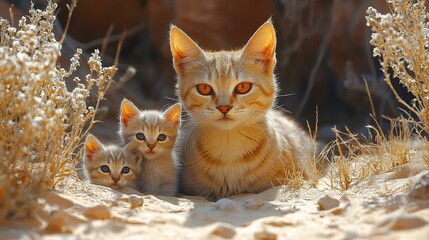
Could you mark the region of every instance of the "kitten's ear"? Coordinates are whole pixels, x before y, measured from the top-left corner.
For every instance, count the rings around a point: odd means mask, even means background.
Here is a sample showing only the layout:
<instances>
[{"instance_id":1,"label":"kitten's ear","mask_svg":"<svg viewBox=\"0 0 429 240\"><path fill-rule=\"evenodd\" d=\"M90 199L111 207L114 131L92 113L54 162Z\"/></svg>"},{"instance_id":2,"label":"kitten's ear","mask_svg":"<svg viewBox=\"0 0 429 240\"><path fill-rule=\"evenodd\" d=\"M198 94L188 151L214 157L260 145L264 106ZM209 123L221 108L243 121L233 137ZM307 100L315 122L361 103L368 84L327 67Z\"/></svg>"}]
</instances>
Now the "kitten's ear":
<instances>
[{"instance_id":1,"label":"kitten's ear","mask_svg":"<svg viewBox=\"0 0 429 240\"><path fill-rule=\"evenodd\" d=\"M138 166L139 165L140 165L143 159L141 154L139 153L138 148L139 143L134 141L131 141L131 142L126 145L125 144L124 150L128 155L129 153L136 162Z\"/></svg>"},{"instance_id":2,"label":"kitten's ear","mask_svg":"<svg viewBox=\"0 0 429 240\"><path fill-rule=\"evenodd\" d=\"M134 118L135 117L139 114L139 111L137 107L130 101L126 99L124 99L121 104L121 111L120 118L121 124L125 126L126 127L128 126L130 119Z\"/></svg>"},{"instance_id":3,"label":"kitten's ear","mask_svg":"<svg viewBox=\"0 0 429 240\"><path fill-rule=\"evenodd\" d=\"M186 64L190 62L196 61L204 58L204 52L189 36L176 26L172 25L170 29L170 46L173 58L174 67L176 71L181 72Z\"/></svg>"},{"instance_id":4,"label":"kitten's ear","mask_svg":"<svg viewBox=\"0 0 429 240\"><path fill-rule=\"evenodd\" d=\"M137 165L140 166L143 159L142 160L142 155L137 153L133 155L134 159L135 160Z\"/></svg>"},{"instance_id":5,"label":"kitten's ear","mask_svg":"<svg viewBox=\"0 0 429 240\"><path fill-rule=\"evenodd\" d=\"M181 115L182 109L180 103L176 103L170 107L163 113L166 123L171 123L174 125L180 125Z\"/></svg>"},{"instance_id":6,"label":"kitten's ear","mask_svg":"<svg viewBox=\"0 0 429 240\"><path fill-rule=\"evenodd\" d=\"M242 51L241 56L264 64L267 70L273 68L276 62L275 54L276 46L276 36L274 27L270 19L262 25L254 34L250 39Z\"/></svg>"},{"instance_id":7,"label":"kitten's ear","mask_svg":"<svg viewBox=\"0 0 429 240\"><path fill-rule=\"evenodd\" d=\"M90 162L92 159L94 154L101 150L103 147L103 145L101 143L94 135L90 134L89 134L86 139L85 142L85 156Z\"/></svg>"}]
</instances>

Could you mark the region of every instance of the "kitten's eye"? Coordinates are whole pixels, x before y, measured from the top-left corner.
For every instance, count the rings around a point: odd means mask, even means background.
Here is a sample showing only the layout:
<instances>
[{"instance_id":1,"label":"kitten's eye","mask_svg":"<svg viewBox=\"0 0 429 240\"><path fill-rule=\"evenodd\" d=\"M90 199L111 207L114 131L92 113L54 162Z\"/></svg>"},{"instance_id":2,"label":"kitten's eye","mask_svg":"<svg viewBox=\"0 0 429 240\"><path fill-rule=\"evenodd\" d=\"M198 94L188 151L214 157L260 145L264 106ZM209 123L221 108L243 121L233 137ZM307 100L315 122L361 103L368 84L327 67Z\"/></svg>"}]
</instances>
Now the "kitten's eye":
<instances>
[{"instance_id":1,"label":"kitten's eye","mask_svg":"<svg viewBox=\"0 0 429 240\"><path fill-rule=\"evenodd\" d=\"M238 94L244 94L248 93L251 89L252 88L252 84L248 82L242 82L238 84L235 88L235 92Z\"/></svg>"},{"instance_id":2,"label":"kitten's eye","mask_svg":"<svg viewBox=\"0 0 429 240\"><path fill-rule=\"evenodd\" d=\"M128 167L123 167L121 171L121 173L126 174L130 172L130 168Z\"/></svg>"},{"instance_id":3,"label":"kitten's eye","mask_svg":"<svg viewBox=\"0 0 429 240\"><path fill-rule=\"evenodd\" d=\"M166 135L164 134L160 134L157 139L159 141L165 141L166 139Z\"/></svg>"},{"instance_id":4,"label":"kitten's eye","mask_svg":"<svg viewBox=\"0 0 429 240\"><path fill-rule=\"evenodd\" d=\"M110 170L108 166L106 165L102 165L100 168L102 172L106 173L110 172Z\"/></svg>"},{"instance_id":5,"label":"kitten's eye","mask_svg":"<svg viewBox=\"0 0 429 240\"><path fill-rule=\"evenodd\" d=\"M136 136L137 140L143 141L144 139L145 141L145 135L142 133L137 133Z\"/></svg>"},{"instance_id":6,"label":"kitten's eye","mask_svg":"<svg viewBox=\"0 0 429 240\"><path fill-rule=\"evenodd\" d=\"M203 84L198 84L196 87L197 91L202 95L206 96L212 94L212 87L210 85L202 83Z\"/></svg>"}]
</instances>

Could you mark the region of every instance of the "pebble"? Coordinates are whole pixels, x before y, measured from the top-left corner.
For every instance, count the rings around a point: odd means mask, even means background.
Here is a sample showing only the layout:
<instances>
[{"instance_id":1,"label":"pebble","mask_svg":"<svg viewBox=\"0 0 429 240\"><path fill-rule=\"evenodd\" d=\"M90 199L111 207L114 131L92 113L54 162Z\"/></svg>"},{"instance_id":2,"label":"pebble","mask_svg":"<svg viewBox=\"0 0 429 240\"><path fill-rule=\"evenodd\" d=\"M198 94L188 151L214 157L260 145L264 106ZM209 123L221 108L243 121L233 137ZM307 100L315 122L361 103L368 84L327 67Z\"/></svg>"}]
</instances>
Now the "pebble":
<instances>
[{"instance_id":1,"label":"pebble","mask_svg":"<svg viewBox=\"0 0 429 240\"><path fill-rule=\"evenodd\" d=\"M223 211L233 211L237 209L237 203L234 201L230 199L226 198L221 198L223 199L219 199L215 204L215 209Z\"/></svg>"},{"instance_id":2,"label":"pebble","mask_svg":"<svg viewBox=\"0 0 429 240\"><path fill-rule=\"evenodd\" d=\"M103 205L99 205L91 208L88 208L84 213L85 216L92 219L107 219L111 218L111 214L107 206Z\"/></svg>"},{"instance_id":3,"label":"pebble","mask_svg":"<svg viewBox=\"0 0 429 240\"><path fill-rule=\"evenodd\" d=\"M74 206L75 204L71 201L62 197L56 193L54 192L49 192L45 195L45 199L47 203L52 205L54 204L59 206L63 208L69 208Z\"/></svg>"},{"instance_id":4,"label":"pebble","mask_svg":"<svg viewBox=\"0 0 429 240\"><path fill-rule=\"evenodd\" d=\"M330 195L325 195L325 196L320 199L319 199L318 203L319 207L319 210L327 210L338 207L340 205L340 201L329 196Z\"/></svg>"},{"instance_id":5,"label":"pebble","mask_svg":"<svg viewBox=\"0 0 429 240\"><path fill-rule=\"evenodd\" d=\"M209 235L213 236L217 236L228 239L233 238L236 234L236 232L233 227L229 225L224 223L219 223L221 224L216 225Z\"/></svg>"},{"instance_id":6,"label":"pebble","mask_svg":"<svg viewBox=\"0 0 429 240\"><path fill-rule=\"evenodd\" d=\"M262 231L256 232L254 235L254 239L257 240L277 240L277 235L271 232L264 230Z\"/></svg>"},{"instance_id":7,"label":"pebble","mask_svg":"<svg viewBox=\"0 0 429 240\"><path fill-rule=\"evenodd\" d=\"M244 201L243 207L244 205L245 209L253 210L257 210L261 208L264 204L264 202L258 200L250 199L245 202Z\"/></svg>"},{"instance_id":8,"label":"pebble","mask_svg":"<svg viewBox=\"0 0 429 240\"><path fill-rule=\"evenodd\" d=\"M129 200L131 208L137 208L143 206L144 200L143 198L137 195L130 195L129 198Z\"/></svg>"},{"instance_id":9,"label":"pebble","mask_svg":"<svg viewBox=\"0 0 429 240\"><path fill-rule=\"evenodd\" d=\"M70 224L68 220L69 219L69 215L63 211L56 211L49 215L47 219L47 225L44 230L49 233L64 233L71 234L72 232Z\"/></svg>"},{"instance_id":10,"label":"pebble","mask_svg":"<svg viewBox=\"0 0 429 240\"><path fill-rule=\"evenodd\" d=\"M409 193L409 197L415 199L429 200L429 173L427 173L418 178L411 188Z\"/></svg>"},{"instance_id":11,"label":"pebble","mask_svg":"<svg viewBox=\"0 0 429 240\"><path fill-rule=\"evenodd\" d=\"M418 217L409 215L398 215L400 216L396 216L390 217L388 218L378 225L378 228L396 230L396 231L417 228L421 227L427 224L428 223L424 220Z\"/></svg>"}]
</instances>

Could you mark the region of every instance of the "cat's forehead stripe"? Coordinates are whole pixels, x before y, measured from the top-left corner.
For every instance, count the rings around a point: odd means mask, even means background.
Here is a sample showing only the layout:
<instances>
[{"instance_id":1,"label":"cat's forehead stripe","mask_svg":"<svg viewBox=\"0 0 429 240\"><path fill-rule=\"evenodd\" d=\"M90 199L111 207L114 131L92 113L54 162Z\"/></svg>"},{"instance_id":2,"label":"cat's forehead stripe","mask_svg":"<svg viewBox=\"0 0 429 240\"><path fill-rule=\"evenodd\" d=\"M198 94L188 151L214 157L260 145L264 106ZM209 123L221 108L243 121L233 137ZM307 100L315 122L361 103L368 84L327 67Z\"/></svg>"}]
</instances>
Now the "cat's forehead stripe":
<instances>
[{"instance_id":1,"label":"cat's forehead stripe","mask_svg":"<svg viewBox=\"0 0 429 240\"><path fill-rule=\"evenodd\" d=\"M238 67L237 61L235 60L233 55L224 56L215 54L214 55L213 53L212 58L209 62L210 65L208 69L213 69L212 71L208 71L209 73L209 80L212 81L219 80L223 80L238 79L239 77L239 73L240 71Z\"/></svg>"}]
</instances>

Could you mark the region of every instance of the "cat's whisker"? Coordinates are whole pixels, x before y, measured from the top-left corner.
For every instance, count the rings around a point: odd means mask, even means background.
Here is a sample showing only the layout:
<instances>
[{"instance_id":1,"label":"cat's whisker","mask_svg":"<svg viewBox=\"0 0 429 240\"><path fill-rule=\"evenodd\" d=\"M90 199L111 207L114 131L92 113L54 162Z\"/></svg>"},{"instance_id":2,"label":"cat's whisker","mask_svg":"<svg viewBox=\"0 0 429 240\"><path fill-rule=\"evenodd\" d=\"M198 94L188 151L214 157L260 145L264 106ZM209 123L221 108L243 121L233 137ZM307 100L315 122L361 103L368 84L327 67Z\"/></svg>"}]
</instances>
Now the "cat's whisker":
<instances>
[{"instance_id":1,"label":"cat's whisker","mask_svg":"<svg viewBox=\"0 0 429 240\"><path fill-rule=\"evenodd\" d=\"M296 93L287 93L285 94L280 94L276 95L277 98L286 97L294 96Z\"/></svg>"}]
</instances>

